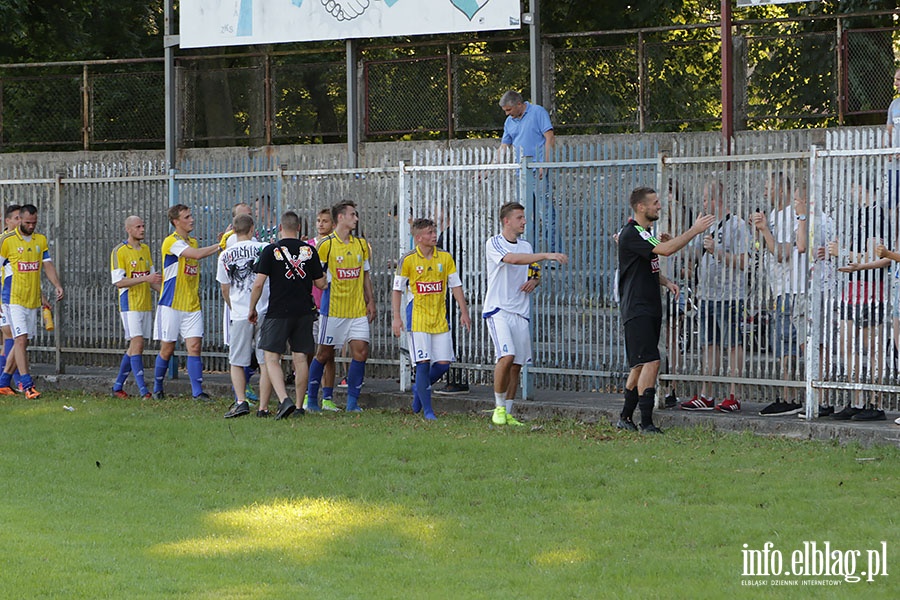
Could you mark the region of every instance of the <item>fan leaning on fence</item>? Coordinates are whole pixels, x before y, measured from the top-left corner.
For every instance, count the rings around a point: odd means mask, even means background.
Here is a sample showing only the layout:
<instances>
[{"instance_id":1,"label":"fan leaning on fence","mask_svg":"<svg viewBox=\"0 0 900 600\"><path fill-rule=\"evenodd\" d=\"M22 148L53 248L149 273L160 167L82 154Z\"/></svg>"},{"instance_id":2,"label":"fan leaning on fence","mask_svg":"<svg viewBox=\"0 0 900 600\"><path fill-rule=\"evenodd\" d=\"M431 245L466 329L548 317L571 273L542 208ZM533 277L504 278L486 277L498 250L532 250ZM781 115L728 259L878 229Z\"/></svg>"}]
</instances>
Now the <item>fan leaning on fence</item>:
<instances>
[{"instance_id":1,"label":"fan leaning on fence","mask_svg":"<svg viewBox=\"0 0 900 600\"><path fill-rule=\"evenodd\" d=\"M652 224L659 219L661 204L656 191L647 187L639 187L632 192L629 201L634 215L618 234L619 262L619 288L621 319L624 326L626 353L630 370L625 387L623 408L615 427L620 429L639 430L633 421L634 410L640 406L641 416L640 430L644 433L663 433L653 423L652 418L656 381L660 363L660 356L658 347L662 321L662 305L659 287L667 287L677 298L678 286L660 273L659 256L668 256L685 247L691 240L711 227L715 221L714 215L700 215L691 228L679 236L662 241L652 233Z\"/></svg>"}]
</instances>

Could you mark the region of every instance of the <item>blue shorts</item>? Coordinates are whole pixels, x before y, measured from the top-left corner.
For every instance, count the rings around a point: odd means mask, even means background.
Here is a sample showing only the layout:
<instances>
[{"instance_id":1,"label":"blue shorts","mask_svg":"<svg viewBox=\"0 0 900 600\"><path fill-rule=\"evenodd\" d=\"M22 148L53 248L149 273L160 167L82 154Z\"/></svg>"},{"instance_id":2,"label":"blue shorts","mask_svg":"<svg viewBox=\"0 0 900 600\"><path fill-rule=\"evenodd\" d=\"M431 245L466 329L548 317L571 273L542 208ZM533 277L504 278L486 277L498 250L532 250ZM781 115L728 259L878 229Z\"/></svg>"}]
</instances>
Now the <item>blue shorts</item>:
<instances>
[{"instance_id":1,"label":"blue shorts","mask_svg":"<svg viewBox=\"0 0 900 600\"><path fill-rule=\"evenodd\" d=\"M705 340L707 345L721 345L729 347L741 346L744 314L744 304L742 300L716 301L700 300L699 312L701 319L701 339Z\"/></svg>"}]
</instances>

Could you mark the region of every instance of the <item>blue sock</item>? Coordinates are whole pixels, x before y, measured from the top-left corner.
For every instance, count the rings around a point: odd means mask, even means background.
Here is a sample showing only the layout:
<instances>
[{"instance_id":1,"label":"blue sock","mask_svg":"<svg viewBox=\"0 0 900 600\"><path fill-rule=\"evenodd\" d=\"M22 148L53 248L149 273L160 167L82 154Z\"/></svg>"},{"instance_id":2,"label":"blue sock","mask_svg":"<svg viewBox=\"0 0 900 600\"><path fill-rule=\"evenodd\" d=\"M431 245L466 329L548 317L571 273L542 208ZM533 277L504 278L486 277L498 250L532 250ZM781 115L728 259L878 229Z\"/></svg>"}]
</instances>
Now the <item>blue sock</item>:
<instances>
[{"instance_id":1,"label":"blue sock","mask_svg":"<svg viewBox=\"0 0 900 600\"><path fill-rule=\"evenodd\" d=\"M159 354L156 358L154 369L154 393L161 392L164 390L163 386L165 377L169 364L169 359L164 359Z\"/></svg>"},{"instance_id":2,"label":"blue sock","mask_svg":"<svg viewBox=\"0 0 900 600\"><path fill-rule=\"evenodd\" d=\"M22 385L24 390L24 380L17 367L12 374L12 378L14 382L15 382L17 386Z\"/></svg>"},{"instance_id":3,"label":"blue sock","mask_svg":"<svg viewBox=\"0 0 900 600\"><path fill-rule=\"evenodd\" d=\"M0 355L0 371L4 370L6 365L7 359L8 354L2 354L4 355Z\"/></svg>"},{"instance_id":4,"label":"blue sock","mask_svg":"<svg viewBox=\"0 0 900 600\"><path fill-rule=\"evenodd\" d=\"M308 406L315 410L318 406L318 394L321 381L324 370L324 365L314 358L311 363L309 369L307 396Z\"/></svg>"},{"instance_id":5,"label":"blue sock","mask_svg":"<svg viewBox=\"0 0 900 600\"><path fill-rule=\"evenodd\" d=\"M0 387L9 387L12 379L12 375L4 372L0 376Z\"/></svg>"},{"instance_id":6,"label":"blue sock","mask_svg":"<svg viewBox=\"0 0 900 600\"><path fill-rule=\"evenodd\" d=\"M351 360L347 376L348 390L347 411L358 410L358 399L361 389L365 372L365 362L355 360Z\"/></svg>"},{"instance_id":7,"label":"blue sock","mask_svg":"<svg viewBox=\"0 0 900 600\"><path fill-rule=\"evenodd\" d=\"M429 373L429 379L431 384L435 383L442 378L444 374L448 372L450 367L449 363L431 363L431 367Z\"/></svg>"},{"instance_id":8,"label":"blue sock","mask_svg":"<svg viewBox=\"0 0 900 600\"><path fill-rule=\"evenodd\" d=\"M120 368L113 386L113 391L121 391L128 376L132 369L131 361L127 351L123 356L120 364Z\"/></svg>"},{"instance_id":9,"label":"blue sock","mask_svg":"<svg viewBox=\"0 0 900 600\"><path fill-rule=\"evenodd\" d=\"M192 394L195 398L203 392L202 384L203 382L203 366L201 357L197 356L187 356L187 370L192 390Z\"/></svg>"},{"instance_id":10,"label":"blue sock","mask_svg":"<svg viewBox=\"0 0 900 600\"><path fill-rule=\"evenodd\" d=\"M322 393L323 399L327 399L332 400L333 398L333 387L322 387Z\"/></svg>"},{"instance_id":11,"label":"blue sock","mask_svg":"<svg viewBox=\"0 0 900 600\"><path fill-rule=\"evenodd\" d=\"M417 393L418 399L421 404L424 415L428 418L434 416L431 401L431 383L429 380L429 372L433 367L427 362L421 362L416 364L416 379L415 386Z\"/></svg>"},{"instance_id":12,"label":"blue sock","mask_svg":"<svg viewBox=\"0 0 900 600\"><path fill-rule=\"evenodd\" d=\"M141 396L146 395L149 391L145 382L144 375L144 370L142 356L141 354L129 356L132 372Z\"/></svg>"},{"instance_id":13,"label":"blue sock","mask_svg":"<svg viewBox=\"0 0 900 600\"><path fill-rule=\"evenodd\" d=\"M20 381L22 384L24 389L26 390L33 387L34 383L31 377L28 373L20 374Z\"/></svg>"}]
</instances>

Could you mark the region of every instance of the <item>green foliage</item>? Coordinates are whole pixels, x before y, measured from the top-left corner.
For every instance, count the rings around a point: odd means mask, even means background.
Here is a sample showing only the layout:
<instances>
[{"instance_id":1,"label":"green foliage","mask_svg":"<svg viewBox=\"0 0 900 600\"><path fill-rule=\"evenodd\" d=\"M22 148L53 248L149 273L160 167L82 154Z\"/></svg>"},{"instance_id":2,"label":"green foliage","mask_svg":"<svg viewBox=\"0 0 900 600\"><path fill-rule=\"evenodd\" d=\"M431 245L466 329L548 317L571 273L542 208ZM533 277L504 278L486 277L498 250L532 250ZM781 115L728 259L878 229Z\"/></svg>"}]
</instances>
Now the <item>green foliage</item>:
<instances>
[{"instance_id":1,"label":"green foliage","mask_svg":"<svg viewBox=\"0 0 900 600\"><path fill-rule=\"evenodd\" d=\"M715 433L704 429L670 430L665 436L649 438L571 421L542 421L540 431L494 430L483 416L451 415L432 423L396 412L307 416L282 422L254 418L223 421L224 407L199 406L191 400L123 401L62 393L48 393L40 400L0 399L0 479L8 484L0 498L1 547L6 567L0 571L2 597L139 598L671 598L758 597L758 590L742 588L742 544L760 549L767 540L786 552L811 539L844 550L877 548L896 529L890 508L898 488L900 451ZM872 583L844 584L837 591L878 599L896 597L893 574ZM777 597L807 598L808 588L781 588Z\"/></svg>"}]
</instances>

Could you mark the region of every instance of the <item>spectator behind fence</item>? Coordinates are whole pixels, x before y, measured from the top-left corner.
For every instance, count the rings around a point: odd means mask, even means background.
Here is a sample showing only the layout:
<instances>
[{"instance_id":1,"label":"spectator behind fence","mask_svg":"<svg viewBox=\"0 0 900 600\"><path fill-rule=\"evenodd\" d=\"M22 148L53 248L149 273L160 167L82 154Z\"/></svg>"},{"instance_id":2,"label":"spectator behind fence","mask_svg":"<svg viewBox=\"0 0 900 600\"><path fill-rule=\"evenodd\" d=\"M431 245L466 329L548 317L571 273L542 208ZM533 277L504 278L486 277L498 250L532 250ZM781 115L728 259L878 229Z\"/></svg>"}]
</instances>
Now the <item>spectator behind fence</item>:
<instances>
[{"instance_id":1,"label":"spectator behind fence","mask_svg":"<svg viewBox=\"0 0 900 600\"><path fill-rule=\"evenodd\" d=\"M503 94L498 104L507 116L505 121L502 139L494 161L498 162L502 155L508 148L513 148L513 159L517 162L527 158L537 162L544 162L552 158L555 145L555 133L548 113L542 106L525 102L519 92L511 90ZM537 170L537 178L534 195L540 233L537 237L536 245L545 247L554 253L560 244L556 224L556 211L553 202L549 179L542 168Z\"/></svg>"},{"instance_id":2,"label":"spectator behind fence","mask_svg":"<svg viewBox=\"0 0 900 600\"><path fill-rule=\"evenodd\" d=\"M702 373L706 375L717 375L720 369L722 348L729 348L729 375L732 379L729 389L729 396L717 404L708 388L709 384L704 380L699 393L690 400L680 404L681 409L703 411L716 409L725 412L739 411L741 407L733 380L742 376L744 361L744 351L741 338L741 328L744 312L744 303L747 296L747 279L745 272L751 240L750 228L744 220L732 213L726 204L724 184L712 180L703 187L704 213L714 214L718 221L706 235L691 244L693 253L698 259L698 288L696 292L701 323L701 343L705 344Z\"/></svg>"},{"instance_id":3,"label":"spectator behind fence","mask_svg":"<svg viewBox=\"0 0 900 600\"><path fill-rule=\"evenodd\" d=\"M634 431L639 430L633 421L634 410L639 407L641 412L640 432L645 433L663 433L653 424L652 416L656 390L656 380L660 364L659 344L662 321L661 285L677 296L679 287L660 273L659 256L668 256L680 250L714 223L714 215L702 215L687 232L664 242L659 240L650 229L659 218L661 206L658 196L652 188L640 187L631 192L629 200L633 216L618 234L619 289L621 317L624 329L627 360L630 369L625 386L623 407L616 428Z\"/></svg>"},{"instance_id":4,"label":"spectator behind fence","mask_svg":"<svg viewBox=\"0 0 900 600\"><path fill-rule=\"evenodd\" d=\"M767 217L763 212L756 212L751 217L751 221L764 243L764 260L769 288L774 299L773 338L775 349L775 356L780 362L782 379L789 380L795 379L799 374L799 362L807 335L806 320L808 296L807 291L808 265L805 252L801 253L797 244L799 224L807 220L807 214L797 215L793 207L794 192L791 180L787 174L779 172L771 175L766 183L765 192L767 199L774 207ZM758 412L762 416L785 416L799 413L802 409L796 389L785 385L781 396Z\"/></svg>"},{"instance_id":5,"label":"spectator behind fence","mask_svg":"<svg viewBox=\"0 0 900 600\"><path fill-rule=\"evenodd\" d=\"M886 140L886 147L891 148L900 148L900 98L894 98L888 107L886 129L887 133ZM888 207L892 209L897 208L900 203L897 198L900 193L900 167L895 156L889 163L888 168ZM894 88L900 92L900 69L897 69L894 74L893 81Z\"/></svg>"},{"instance_id":6,"label":"spectator behind fence","mask_svg":"<svg viewBox=\"0 0 900 600\"><path fill-rule=\"evenodd\" d=\"M887 349L882 331L885 310L884 301L884 280L891 259L877 257L876 248L880 245L889 246L891 242L887 211L875 199L871 190L860 188L857 208L853 231L849 231L849 239L845 242L849 251L849 263L837 270L850 274L842 296L840 338L841 351L844 361L845 376L849 382L879 382L884 374L884 355ZM831 415L833 419L866 421L886 419L884 411L877 407L881 397L873 398L867 390L864 395L858 390L853 390L851 400L844 409ZM864 356L868 356L868 361L863 361Z\"/></svg>"}]
</instances>

